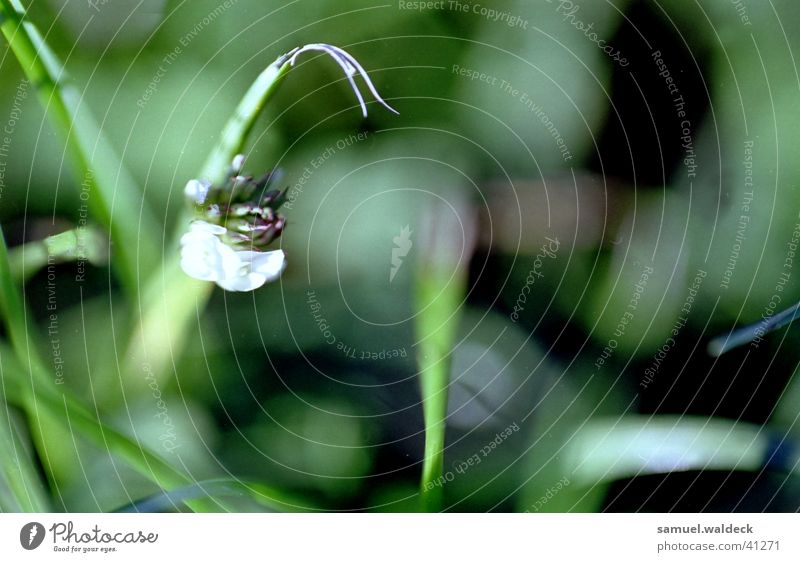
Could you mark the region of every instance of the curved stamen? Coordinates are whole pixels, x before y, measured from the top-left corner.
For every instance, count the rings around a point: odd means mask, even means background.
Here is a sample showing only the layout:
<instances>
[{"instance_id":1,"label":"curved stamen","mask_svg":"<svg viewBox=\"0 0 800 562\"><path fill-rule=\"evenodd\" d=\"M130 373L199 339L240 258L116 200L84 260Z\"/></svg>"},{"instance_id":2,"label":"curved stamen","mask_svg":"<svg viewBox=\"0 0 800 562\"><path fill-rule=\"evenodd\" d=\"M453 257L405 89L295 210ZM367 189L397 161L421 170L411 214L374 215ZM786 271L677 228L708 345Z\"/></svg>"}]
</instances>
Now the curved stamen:
<instances>
[{"instance_id":1,"label":"curved stamen","mask_svg":"<svg viewBox=\"0 0 800 562\"><path fill-rule=\"evenodd\" d=\"M358 100L361 107L363 116L367 117L367 107L364 99L354 79L355 74L359 74L362 78L376 101L395 114L399 114L399 112L389 105L380 95L368 75L366 71L354 57L342 49L328 44L314 43L295 49L286 55L290 65L294 66L299 55L305 52L316 51L325 53L332 57L343 70Z\"/></svg>"}]
</instances>

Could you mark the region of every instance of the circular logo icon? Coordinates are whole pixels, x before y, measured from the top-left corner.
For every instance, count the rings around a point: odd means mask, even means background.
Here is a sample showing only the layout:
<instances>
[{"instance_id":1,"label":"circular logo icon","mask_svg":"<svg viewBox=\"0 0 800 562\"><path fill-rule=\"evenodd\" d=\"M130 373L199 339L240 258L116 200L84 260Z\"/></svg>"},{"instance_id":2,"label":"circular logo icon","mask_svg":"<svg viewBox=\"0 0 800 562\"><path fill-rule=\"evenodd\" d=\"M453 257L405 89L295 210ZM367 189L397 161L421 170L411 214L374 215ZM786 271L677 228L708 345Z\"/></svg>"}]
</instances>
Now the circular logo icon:
<instances>
[{"instance_id":1,"label":"circular logo icon","mask_svg":"<svg viewBox=\"0 0 800 562\"><path fill-rule=\"evenodd\" d=\"M23 526L20 532L20 542L22 547L27 550L33 550L40 546L45 537L45 530L43 524L36 522L32 522Z\"/></svg>"}]
</instances>

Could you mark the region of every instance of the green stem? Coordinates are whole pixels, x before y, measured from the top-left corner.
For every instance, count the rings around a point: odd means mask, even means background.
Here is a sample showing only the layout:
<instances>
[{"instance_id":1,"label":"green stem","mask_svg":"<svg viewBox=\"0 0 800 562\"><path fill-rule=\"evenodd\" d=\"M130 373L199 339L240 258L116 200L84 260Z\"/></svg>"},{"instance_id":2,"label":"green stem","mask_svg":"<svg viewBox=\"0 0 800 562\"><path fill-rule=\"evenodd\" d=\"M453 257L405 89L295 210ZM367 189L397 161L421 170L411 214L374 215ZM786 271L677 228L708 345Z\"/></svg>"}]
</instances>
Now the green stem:
<instances>
[{"instance_id":1,"label":"green stem","mask_svg":"<svg viewBox=\"0 0 800 562\"><path fill-rule=\"evenodd\" d=\"M68 83L61 63L45 42L35 26L25 18L24 8L18 0L0 0L0 28L56 129L65 137L67 149L81 190L81 200L87 199L87 208L109 232L114 245L114 266L123 285L132 297L137 294L138 279L137 270L150 271L158 258L149 249L158 247L157 236L161 229L145 207L141 191L127 172L113 148L82 103L82 94ZM138 247L149 250L139 254Z\"/></svg>"},{"instance_id":2,"label":"green stem","mask_svg":"<svg viewBox=\"0 0 800 562\"><path fill-rule=\"evenodd\" d=\"M416 282L416 292L417 302L416 331L421 341L418 345L417 355L420 389L422 398L425 430L425 445L421 483L422 508L429 512L441 510L442 504L444 451L448 396L450 377L452 348L457 336L459 314L457 312L464 298L466 282L459 271L454 277L451 271L434 267L427 268L419 275Z\"/></svg>"},{"instance_id":3,"label":"green stem","mask_svg":"<svg viewBox=\"0 0 800 562\"><path fill-rule=\"evenodd\" d=\"M461 190L447 190L448 210L441 203L426 209L421 221L416 245L422 249L415 274L415 330L417 337L417 360L425 426L425 445L420 492L422 508L427 512L441 511L444 485L443 472L448 396L453 349L458 337L460 310L465 301L468 278L468 264L477 236L477 223L469 201Z\"/></svg>"},{"instance_id":4,"label":"green stem","mask_svg":"<svg viewBox=\"0 0 800 562\"><path fill-rule=\"evenodd\" d=\"M440 511L442 504L442 484L441 477L443 473L447 404L449 377L448 368L449 362L440 360L437 365L430 365L425 370L420 372L420 386L423 399L423 408L425 431L425 443L421 487L423 511ZM427 357L435 356L428 351L421 351Z\"/></svg>"},{"instance_id":5,"label":"green stem","mask_svg":"<svg viewBox=\"0 0 800 562\"><path fill-rule=\"evenodd\" d=\"M234 113L225 125L219 141L210 154L202 171L200 177L205 178L217 184L224 182L228 170L234 157L243 151L246 141L257 119L291 67L287 56L283 55L266 68L256 79L239 103Z\"/></svg>"}]
</instances>

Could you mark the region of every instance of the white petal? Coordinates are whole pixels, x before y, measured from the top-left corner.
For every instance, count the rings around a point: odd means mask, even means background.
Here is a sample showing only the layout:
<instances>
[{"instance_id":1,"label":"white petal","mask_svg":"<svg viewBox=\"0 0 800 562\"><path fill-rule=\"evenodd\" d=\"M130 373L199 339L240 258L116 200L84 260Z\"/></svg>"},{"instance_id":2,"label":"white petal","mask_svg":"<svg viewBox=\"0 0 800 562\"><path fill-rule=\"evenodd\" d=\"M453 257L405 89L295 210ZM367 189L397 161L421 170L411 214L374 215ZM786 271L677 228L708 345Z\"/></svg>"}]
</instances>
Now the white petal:
<instances>
[{"instance_id":1,"label":"white petal","mask_svg":"<svg viewBox=\"0 0 800 562\"><path fill-rule=\"evenodd\" d=\"M245 292L254 290L262 286L266 282L266 278L262 275L251 273L246 275L233 277L224 279L220 279L216 281L217 285L228 291L235 292Z\"/></svg>"},{"instance_id":2,"label":"white petal","mask_svg":"<svg viewBox=\"0 0 800 562\"><path fill-rule=\"evenodd\" d=\"M206 281L216 281L219 277L219 269L216 265L214 257L209 255L207 248L199 245L187 245L182 248L181 255L181 267L187 275L193 278Z\"/></svg>"},{"instance_id":3,"label":"white petal","mask_svg":"<svg viewBox=\"0 0 800 562\"><path fill-rule=\"evenodd\" d=\"M187 275L196 279L215 282L224 289L230 291L251 291L278 278L286 267L285 253L281 250L267 252L245 251L236 251L221 241L220 236L228 231L222 226L199 220L191 223L190 231L181 236L181 267Z\"/></svg>"},{"instance_id":4,"label":"white petal","mask_svg":"<svg viewBox=\"0 0 800 562\"><path fill-rule=\"evenodd\" d=\"M251 271L265 276L267 281L274 281L282 274L287 264L283 250L275 250L267 252L256 252L242 251L237 253L242 261L249 261L251 265Z\"/></svg>"},{"instance_id":5,"label":"white petal","mask_svg":"<svg viewBox=\"0 0 800 562\"><path fill-rule=\"evenodd\" d=\"M240 271L242 264L235 251L221 242L218 237L208 232L198 230L185 234L181 239L181 266L185 273L194 278L207 281L215 281L228 276L233 272Z\"/></svg>"},{"instance_id":6,"label":"white petal","mask_svg":"<svg viewBox=\"0 0 800 562\"><path fill-rule=\"evenodd\" d=\"M251 291L262 286L267 282L277 279L285 268L286 262L282 249L268 252L243 251L235 252L239 265L238 270L226 269L225 275L216 280L217 284L224 289L230 291Z\"/></svg>"}]
</instances>

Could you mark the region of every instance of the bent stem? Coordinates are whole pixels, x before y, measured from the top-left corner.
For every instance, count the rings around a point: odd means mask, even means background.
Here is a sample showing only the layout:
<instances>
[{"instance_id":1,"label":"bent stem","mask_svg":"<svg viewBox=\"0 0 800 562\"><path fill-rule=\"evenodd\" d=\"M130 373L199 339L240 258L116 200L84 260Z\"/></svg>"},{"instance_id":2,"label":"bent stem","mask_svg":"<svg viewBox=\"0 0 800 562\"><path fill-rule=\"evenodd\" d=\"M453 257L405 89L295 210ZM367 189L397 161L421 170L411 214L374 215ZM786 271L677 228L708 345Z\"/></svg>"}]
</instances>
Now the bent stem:
<instances>
[{"instance_id":1,"label":"bent stem","mask_svg":"<svg viewBox=\"0 0 800 562\"><path fill-rule=\"evenodd\" d=\"M176 248L183 229L178 228L171 246L175 251L168 253L160 271L156 272L147 285L138 329L134 332L128 349L125 373L134 373L142 363L147 363L157 376L164 377L174 357L180 355L191 321L197 317L211 295L214 286L208 282L197 282L184 275L180 267L180 258ZM314 43L294 49L279 57L259 75L240 102L223 130L219 141L207 159L199 178L215 185L223 184L231 170L234 157L241 153L256 121L288 72L303 53L321 52L332 57L343 70L358 99L363 115L367 114L366 103L354 79L355 74L360 76L377 102L392 112L397 113L380 95L364 69L352 55L333 45ZM188 222L189 217L183 212L178 222Z\"/></svg>"},{"instance_id":2,"label":"bent stem","mask_svg":"<svg viewBox=\"0 0 800 562\"><path fill-rule=\"evenodd\" d=\"M214 287L212 283L195 281L184 274L180 267L180 256L177 250L178 239L184 230L179 227L160 270L153 275L146 286L143 300L141 317L129 343L124 375L126 380L136 379L132 375L146 362L158 378L164 378L174 358L180 355L190 326L211 296ZM235 156L242 152L248 136L264 107L275 92L291 66L288 55L284 55L267 67L256 79L242 99L225 126L218 142L210 154L199 177L218 183L223 183ZM189 222L188 213L183 212L178 219L179 224Z\"/></svg>"}]
</instances>

